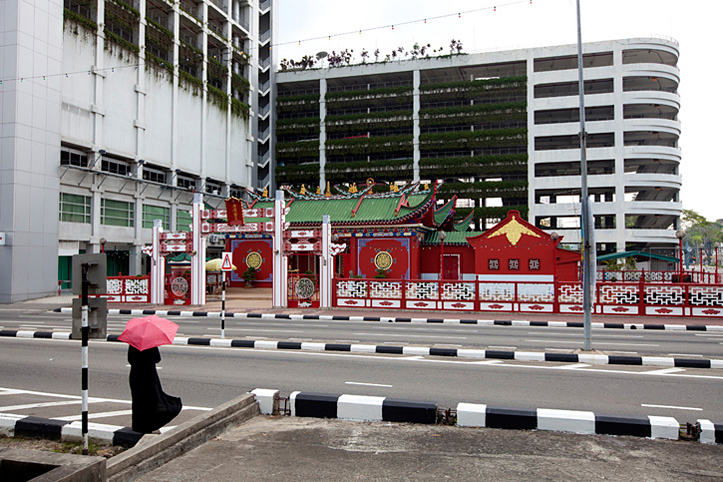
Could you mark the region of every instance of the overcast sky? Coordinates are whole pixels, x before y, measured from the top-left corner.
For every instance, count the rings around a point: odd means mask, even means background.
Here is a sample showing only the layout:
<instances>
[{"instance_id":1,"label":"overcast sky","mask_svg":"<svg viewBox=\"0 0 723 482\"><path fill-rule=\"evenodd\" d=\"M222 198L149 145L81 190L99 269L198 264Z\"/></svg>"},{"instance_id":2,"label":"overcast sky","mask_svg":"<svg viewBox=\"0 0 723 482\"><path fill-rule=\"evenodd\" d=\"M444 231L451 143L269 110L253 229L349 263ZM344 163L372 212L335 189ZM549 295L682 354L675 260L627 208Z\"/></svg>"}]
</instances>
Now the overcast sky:
<instances>
[{"instance_id":1,"label":"overcast sky","mask_svg":"<svg viewBox=\"0 0 723 482\"><path fill-rule=\"evenodd\" d=\"M437 0L367 0L362 2L339 0L277 0L279 19L275 54L277 61L283 58L296 59L322 51L354 49L356 56L364 48L371 52L378 48L383 55L400 46L408 50L417 43L447 50L451 39L460 40L466 53L551 45L576 44L576 0L458 0L445 2ZM694 209L711 220L723 218L723 208L720 179L723 174L723 157L719 148L722 123L717 114L723 103L721 55L721 20L723 16L723 2L719 0L581 0L583 42L636 37L671 37L680 43L681 109L679 116L682 126L680 144L683 155L681 170L683 177L682 199L684 209Z\"/></svg>"}]
</instances>

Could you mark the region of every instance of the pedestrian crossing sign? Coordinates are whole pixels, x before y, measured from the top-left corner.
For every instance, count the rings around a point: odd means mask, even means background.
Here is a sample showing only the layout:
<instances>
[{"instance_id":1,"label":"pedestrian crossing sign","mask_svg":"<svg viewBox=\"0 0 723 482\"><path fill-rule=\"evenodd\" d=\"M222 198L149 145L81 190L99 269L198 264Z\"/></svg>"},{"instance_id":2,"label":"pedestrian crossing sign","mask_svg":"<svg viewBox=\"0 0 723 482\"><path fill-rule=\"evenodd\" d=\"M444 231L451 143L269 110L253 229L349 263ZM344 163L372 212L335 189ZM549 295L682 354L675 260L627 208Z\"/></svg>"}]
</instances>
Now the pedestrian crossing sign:
<instances>
[{"instance_id":1,"label":"pedestrian crossing sign","mask_svg":"<svg viewBox=\"0 0 723 482\"><path fill-rule=\"evenodd\" d=\"M232 253L230 252L223 252L222 256L221 269L221 270L225 272L229 272L233 270L232 257Z\"/></svg>"}]
</instances>

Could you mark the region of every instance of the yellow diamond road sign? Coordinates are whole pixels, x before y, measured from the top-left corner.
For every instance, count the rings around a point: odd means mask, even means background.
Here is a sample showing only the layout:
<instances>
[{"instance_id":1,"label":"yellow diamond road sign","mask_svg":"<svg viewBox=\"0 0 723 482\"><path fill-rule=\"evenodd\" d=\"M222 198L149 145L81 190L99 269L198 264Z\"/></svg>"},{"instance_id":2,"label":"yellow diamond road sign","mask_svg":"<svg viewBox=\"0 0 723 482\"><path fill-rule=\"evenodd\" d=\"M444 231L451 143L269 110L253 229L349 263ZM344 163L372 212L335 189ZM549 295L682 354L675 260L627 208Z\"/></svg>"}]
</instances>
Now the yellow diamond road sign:
<instances>
[{"instance_id":1,"label":"yellow diamond road sign","mask_svg":"<svg viewBox=\"0 0 723 482\"><path fill-rule=\"evenodd\" d=\"M224 271L232 271L233 269L232 258L232 253L230 252L223 252L221 266L221 270Z\"/></svg>"}]
</instances>

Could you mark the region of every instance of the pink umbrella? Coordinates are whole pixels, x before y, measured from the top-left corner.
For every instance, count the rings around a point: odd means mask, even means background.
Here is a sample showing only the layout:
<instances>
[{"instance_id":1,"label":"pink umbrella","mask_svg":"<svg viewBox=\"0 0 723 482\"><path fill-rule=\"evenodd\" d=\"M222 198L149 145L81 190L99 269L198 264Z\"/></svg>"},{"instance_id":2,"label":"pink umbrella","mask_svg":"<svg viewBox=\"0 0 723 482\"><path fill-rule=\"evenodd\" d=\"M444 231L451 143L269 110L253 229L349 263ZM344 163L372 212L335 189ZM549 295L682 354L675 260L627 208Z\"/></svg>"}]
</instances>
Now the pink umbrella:
<instances>
[{"instance_id":1,"label":"pink umbrella","mask_svg":"<svg viewBox=\"0 0 723 482\"><path fill-rule=\"evenodd\" d=\"M172 344L174 338L179 326L175 323L154 314L141 318L136 318L129 320L124 330L118 339L127 343L141 351L167 344Z\"/></svg>"}]
</instances>

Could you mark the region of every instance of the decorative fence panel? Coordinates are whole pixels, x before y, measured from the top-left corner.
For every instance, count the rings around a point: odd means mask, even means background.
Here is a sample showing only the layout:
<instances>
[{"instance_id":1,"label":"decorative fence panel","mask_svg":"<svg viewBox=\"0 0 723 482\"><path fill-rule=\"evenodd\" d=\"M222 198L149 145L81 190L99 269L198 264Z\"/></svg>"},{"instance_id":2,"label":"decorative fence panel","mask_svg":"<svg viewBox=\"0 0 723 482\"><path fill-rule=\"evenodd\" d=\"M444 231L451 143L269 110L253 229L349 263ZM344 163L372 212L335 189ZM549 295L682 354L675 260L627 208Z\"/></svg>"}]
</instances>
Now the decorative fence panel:
<instances>
[{"instance_id":1,"label":"decorative fence panel","mask_svg":"<svg viewBox=\"0 0 723 482\"><path fill-rule=\"evenodd\" d=\"M150 275L144 276L111 276L107 277L107 291L105 296L107 299L108 303L150 303Z\"/></svg>"},{"instance_id":2,"label":"decorative fence panel","mask_svg":"<svg viewBox=\"0 0 723 482\"><path fill-rule=\"evenodd\" d=\"M342 307L452 311L462 311L540 313L580 313L584 312L582 283L576 282L467 281L334 279L333 307ZM723 317L723 285L712 285L668 283L645 283L645 277L639 276L635 283L613 282L597 282L593 296L593 313L615 315L690 316L705 317Z\"/></svg>"}]
</instances>

